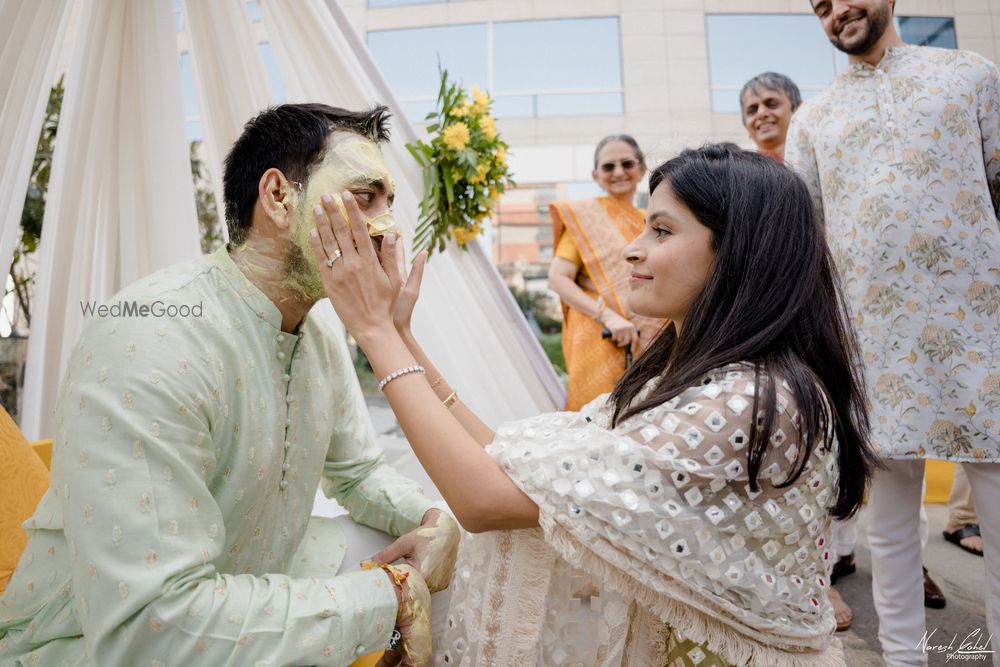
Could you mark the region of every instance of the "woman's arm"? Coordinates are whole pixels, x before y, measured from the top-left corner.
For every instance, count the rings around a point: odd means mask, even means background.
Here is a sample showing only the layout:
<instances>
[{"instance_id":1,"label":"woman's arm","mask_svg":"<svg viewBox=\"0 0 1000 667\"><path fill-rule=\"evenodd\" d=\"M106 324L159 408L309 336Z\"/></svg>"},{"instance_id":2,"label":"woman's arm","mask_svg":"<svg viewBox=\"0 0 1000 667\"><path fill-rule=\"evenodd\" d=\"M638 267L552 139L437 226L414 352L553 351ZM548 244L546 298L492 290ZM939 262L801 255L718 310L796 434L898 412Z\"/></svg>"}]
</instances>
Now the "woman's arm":
<instances>
[{"instance_id":1,"label":"woman's arm","mask_svg":"<svg viewBox=\"0 0 1000 667\"><path fill-rule=\"evenodd\" d=\"M440 400L421 373L407 373L384 385L384 392L414 452L462 525L471 532L538 526L538 508L508 477ZM383 379L398 370L415 365L417 360L395 328L393 314L400 291L388 274L397 266L398 243L394 235L383 240L382 266L368 238L366 222L351 193L344 193L342 198L350 220L346 222L331 198L323 196L323 206L316 209L317 228L311 237L326 292L338 315L364 350L377 376Z\"/></svg>"},{"instance_id":2,"label":"woman's arm","mask_svg":"<svg viewBox=\"0 0 1000 667\"><path fill-rule=\"evenodd\" d=\"M598 319L602 308L600 303L589 295L575 282L580 268L572 261L557 256L552 259L548 275L548 287L559 296L566 305L579 311L593 319Z\"/></svg>"},{"instance_id":3,"label":"woman's arm","mask_svg":"<svg viewBox=\"0 0 1000 667\"><path fill-rule=\"evenodd\" d=\"M480 446L485 446L494 440L494 431L481 421L479 417L459 398L457 393L433 364L409 329L399 332L406 346L419 364L426 369L427 378L438 399L443 403L456 394L450 406L451 413Z\"/></svg>"},{"instance_id":4,"label":"woman's arm","mask_svg":"<svg viewBox=\"0 0 1000 667\"><path fill-rule=\"evenodd\" d=\"M538 526L538 508L507 476L457 418L446 408L421 373L409 373L386 384L384 391L400 425L419 461L438 488L463 527L470 532ZM357 337L378 377L383 378L395 371L419 363L392 325Z\"/></svg>"},{"instance_id":5,"label":"woman's arm","mask_svg":"<svg viewBox=\"0 0 1000 667\"><path fill-rule=\"evenodd\" d=\"M575 282L579 269L577 265L563 257L554 257L550 266L548 287L555 292L566 305L596 320L610 330L613 342L620 347L633 344L633 353L638 351L638 333L636 327L627 319L590 296Z\"/></svg>"},{"instance_id":6,"label":"woman's arm","mask_svg":"<svg viewBox=\"0 0 1000 667\"><path fill-rule=\"evenodd\" d=\"M419 253L415 258L408 276L405 265L405 251L395 240L385 246L385 253L381 259L385 272L396 291L396 299L393 308L393 323L407 347L419 364L426 369L427 378L436 395L443 403L447 402L453 414L472 437L482 446L489 444L494 438L494 432L487 426L463 403L458 399L458 395L425 353L413 334L411 324L413 312L418 298L427 256L426 252Z\"/></svg>"}]
</instances>

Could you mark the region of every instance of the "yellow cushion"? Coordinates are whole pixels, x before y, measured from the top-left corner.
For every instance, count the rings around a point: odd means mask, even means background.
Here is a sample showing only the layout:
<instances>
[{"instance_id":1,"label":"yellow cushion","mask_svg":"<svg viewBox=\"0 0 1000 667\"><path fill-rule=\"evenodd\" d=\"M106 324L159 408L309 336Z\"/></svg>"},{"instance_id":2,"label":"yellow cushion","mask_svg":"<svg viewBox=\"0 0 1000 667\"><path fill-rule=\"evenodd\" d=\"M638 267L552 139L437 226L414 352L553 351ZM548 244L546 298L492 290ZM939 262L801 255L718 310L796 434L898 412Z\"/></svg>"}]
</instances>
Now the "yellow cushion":
<instances>
[{"instance_id":1,"label":"yellow cushion","mask_svg":"<svg viewBox=\"0 0 1000 667\"><path fill-rule=\"evenodd\" d=\"M370 654L359 658L352 663L350 667L374 667L382 656L384 652L379 650L377 653Z\"/></svg>"},{"instance_id":2,"label":"yellow cushion","mask_svg":"<svg viewBox=\"0 0 1000 667\"><path fill-rule=\"evenodd\" d=\"M38 502L50 484L48 468L26 440L6 411L0 408L0 594L4 588L19 559L27 541L27 536L20 525L32 515ZM47 445L51 452L51 441Z\"/></svg>"},{"instance_id":3,"label":"yellow cushion","mask_svg":"<svg viewBox=\"0 0 1000 667\"><path fill-rule=\"evenodd\" d=\"M947 503L951 489L955 466L954 462L929 459L925 461L925 471L926 489L924 503L930 503L943 504Z\"/></svg>"},{"instance_id":4,"label":"yellow cushion","mask_svg":"<svg viewBox=\"0 0 1000 667\"><path fill-rule=\"evenodd\" d=\"M50 439L31 441L31 447L41 460L47 469L51 470L51 461L53 441Z\"/></svg>"}]
</instances>

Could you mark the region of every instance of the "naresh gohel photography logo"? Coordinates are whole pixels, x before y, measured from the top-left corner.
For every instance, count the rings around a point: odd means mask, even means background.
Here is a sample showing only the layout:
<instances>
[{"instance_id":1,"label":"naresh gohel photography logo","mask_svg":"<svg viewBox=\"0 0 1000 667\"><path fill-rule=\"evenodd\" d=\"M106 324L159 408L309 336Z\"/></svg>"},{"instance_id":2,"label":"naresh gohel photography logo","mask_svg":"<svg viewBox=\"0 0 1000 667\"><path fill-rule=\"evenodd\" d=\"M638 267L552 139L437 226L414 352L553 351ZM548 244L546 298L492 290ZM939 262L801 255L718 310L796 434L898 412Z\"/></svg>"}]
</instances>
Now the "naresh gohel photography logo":
<instances>
[{"instance_id":1,"label":"naresh gohel photography logo","mask_svg":"<svg viewBox=\"0 0 1000 667\"><path fill-rule=\"evenodd\" d=\"M955 661L982 662L989 662L994 652L990 647L993 636L979 627L963 637L961 633L956 633L950 638L936 636L937 628L925 632L917 647L925 653L945 656L947 662Z\"/></svg>"},{"instance_id":2,"label":"naresh gohel photography logo","mask_svg":"<svg viewBox=\"0 0 1000 667\"><path fill-rule=\"evenodd\" d=\"M137 317L174 318L202 317L203 309L202 301L196 304L182 304L168 303L158 300L146 303L133 300L131 301L120 301L110 304L99 304L95 302L80 302L81 310L84 317L119 318Z\"/></svg>"}]
</instances>

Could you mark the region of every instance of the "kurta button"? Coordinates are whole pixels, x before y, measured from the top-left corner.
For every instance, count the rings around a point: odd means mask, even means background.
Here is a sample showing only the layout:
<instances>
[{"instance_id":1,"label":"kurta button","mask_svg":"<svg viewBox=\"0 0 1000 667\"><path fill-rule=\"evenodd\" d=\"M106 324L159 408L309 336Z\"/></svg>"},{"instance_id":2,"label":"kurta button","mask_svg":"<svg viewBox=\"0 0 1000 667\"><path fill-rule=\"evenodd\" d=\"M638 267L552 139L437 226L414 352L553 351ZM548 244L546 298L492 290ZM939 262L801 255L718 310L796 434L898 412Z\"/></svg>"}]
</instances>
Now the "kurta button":
<instances>
[{"instance_id":1,"label":"kurta button","mask_svg":"<svg viewBox=\"0 0 1000 667\"><path fill-rule=\"evenodd\" d=\"M292 424L292 420L290 419L286 419L285 421L285 425L286 427L290 427ZM287 447L287 442L286 445Z\"/></svg>"},{"instance_id":2,"label":"kurta button","mask_svg":"<svg viewBox=\"0 0 1000 667\"><path fill-rule=\"evenodd\" d=\"M278 351L277 353L277 357L279 360L283 360L285 357L285 353L282 351Z\"/></svg>"},{"instance_id":3,"label":"kurta button","mask_svg":"<svg viewBox=\"0 0 1000 667\"><path fill-rule=\"evenodd\" d=\"M279 333L276 337L276 341L279 343L283 342L285 337L284 336L283 334Z\"/></svg>"},{"instance_id":4,"label":"kurta button","mask_svg":"<svg viewBox=\"0 0 1000 667\"><path fill-rule=\"evenodd\" d=\"M286 403L290 404L292 403L294 399L293 396L289 395L287 396L286 397Z\"/></svg>"},{"instance_id":5,"label":"kurta button","mask_svg":"<svg viewBox=\"0 0 1000 667\"><path fill-rule=\"evenodd\" d=\"M282 464L282 470L286 472L291 469L291 464L287 462L286 462Z\"/></svg>"},{"instance_id":6,"label":"kurta button","mask_svg":"<svg viewBox=\"0 0 1000 667\"><path fill-rule=\"evenodd\" d=\"M288 481L286 480L281 480L278 486L282 489L286 489L288 485Z\"/></svg>"},{"instance_id":7,"label":"kurta button","mask_svg":"<svg viewBox=\"0 0 1000 667\"><path fill-rule=\"evenodd\" d=\"M367 653L367 649L362 645L358 645L355 650L355 655L359 657L363 656Z\"/></svg>"},{"instance_id":8,"label":"kurta button","mask_svg":"<svg viewBox=\"0 0 1000 667\"><path fill-rule=\"evenodd\" d=\"M283 378L285 382L289 382L291 378L290 374L288 374L286 373L283 377Z\"/></svg>"},{"instance_id":9,"label":"kurta button","mask_svg":"<svg viewBox=\"0 0 1000 667\"><path fill-rule=\"evenodd\" d=\"M284 447L286 450L290 448L291 446L291 445L290 441L286 440L284 443Z\"/></svg>"}]
</instances>

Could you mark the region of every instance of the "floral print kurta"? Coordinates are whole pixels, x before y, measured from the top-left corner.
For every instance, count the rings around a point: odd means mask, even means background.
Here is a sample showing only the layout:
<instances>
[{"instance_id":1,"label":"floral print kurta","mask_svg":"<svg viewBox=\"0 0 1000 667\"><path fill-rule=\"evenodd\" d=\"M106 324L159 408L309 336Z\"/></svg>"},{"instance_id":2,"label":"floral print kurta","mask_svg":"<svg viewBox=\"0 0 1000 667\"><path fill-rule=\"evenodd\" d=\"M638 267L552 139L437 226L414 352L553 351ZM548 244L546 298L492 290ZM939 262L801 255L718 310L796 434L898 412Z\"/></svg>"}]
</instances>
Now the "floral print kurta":
<instances>
[{"instance_id":1,"label":"floral print kurta","mask_svg":"<svg viewBox=\"0 0 1000 667\"><path fill-rule=\"evenodd\" d=\"M801 173L821 206L829 240L852 308L868 374L874 445L883 456L894 459L930 458L957 461L1000 462L1000 238L996 208L1000 199L1000 101L997 66L970 52L922 47L890 48L877 67L858 63L794 114L785 159Z\"/></svg>"},{"instance_id":2,"label":"floral print kurta","mask_svg":"<svg viewBox=\"0 0 1000 667\"><path fill-rule=\"evenodd\" d=\"M415 527L430 506L417 485L383 464L345 345L321 321L309 315L296 335L280 332L280 311L236 268L225 250L160 272L129 287L110 302L202 307L200 317L93 317L72 354L57 406L52 486L26 525L30 541L0 604L0 664L47 666L344 665L387 644L396 616L396 600L386 575L378 570L334 576L343 556L342 536L327 532L316 539L309 517L317 485L347 508L355 520L396 535ZM312 551L299 550L308 524ZM294 575L306 570L317 579Z\"/></svg>"}]
</instances>

